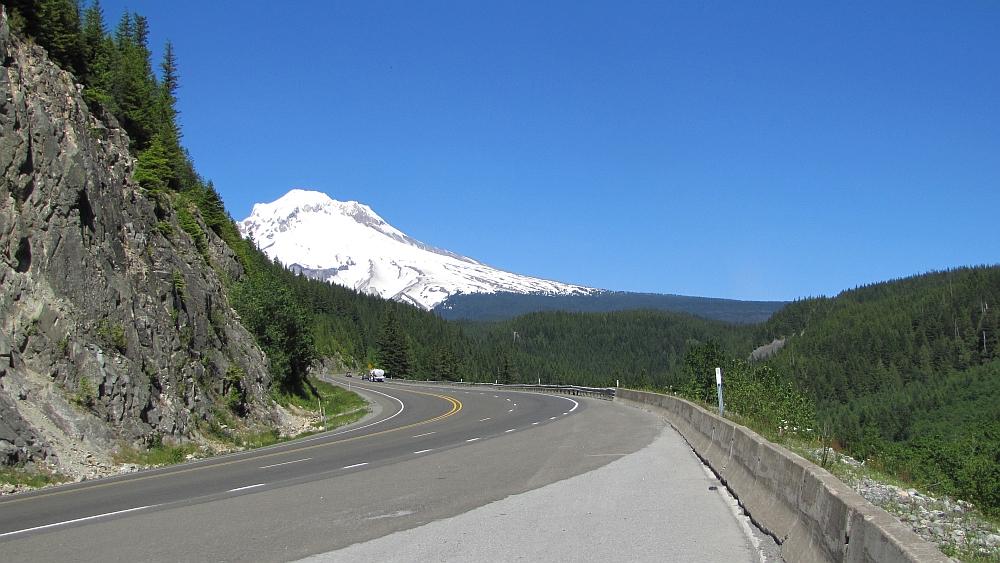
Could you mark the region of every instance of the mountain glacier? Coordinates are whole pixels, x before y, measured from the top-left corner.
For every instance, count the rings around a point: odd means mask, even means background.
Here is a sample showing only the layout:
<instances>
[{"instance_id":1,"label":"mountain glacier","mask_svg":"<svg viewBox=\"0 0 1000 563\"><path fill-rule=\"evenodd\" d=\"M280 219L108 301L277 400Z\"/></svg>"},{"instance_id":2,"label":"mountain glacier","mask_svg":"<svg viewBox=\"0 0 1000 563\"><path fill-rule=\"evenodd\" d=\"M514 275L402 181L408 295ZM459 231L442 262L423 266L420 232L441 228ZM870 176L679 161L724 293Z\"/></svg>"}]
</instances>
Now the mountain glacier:
<instances>
[{"instance_id":1,"label":"mountain glacier","mask_svg":"<svg viewBox=\"0 0 1000 563\"><path fill-rule=\"evenodd\" d=\"M392 227L366 205L353 201L339 202L320 192L294 189L274 202L255 204L249 218L238 223L241 233L252 238L267 255L310 277L334 283L367 293L412 304L430 310L454 294L509 292L528 294L581 295L596 293L601 290L520 275L494 268L468 257L422 243Z\"/></svg>"}]
</instances>

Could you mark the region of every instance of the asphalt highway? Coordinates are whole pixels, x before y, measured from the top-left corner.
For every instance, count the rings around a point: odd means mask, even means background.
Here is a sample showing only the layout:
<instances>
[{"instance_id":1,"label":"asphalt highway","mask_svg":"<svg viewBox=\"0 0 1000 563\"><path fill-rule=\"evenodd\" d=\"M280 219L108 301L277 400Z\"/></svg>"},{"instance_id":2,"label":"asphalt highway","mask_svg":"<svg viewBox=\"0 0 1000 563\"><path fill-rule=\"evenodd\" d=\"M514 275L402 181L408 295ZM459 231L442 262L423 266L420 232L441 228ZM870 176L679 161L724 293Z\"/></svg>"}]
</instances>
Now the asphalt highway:
<instances>
[{"instance_id":1,"label":"asphalt highway","mask_svg":"<svg viewBox=\"0 0 1000 563\"><path fill-rule=\"evenodd\" d=\"M274 446L175 466L0 498L0 561L288 561L344 547L468 512L478 507L595 469L650 444L664 426L658 418L602 400L477 388L399 383L368 383L352 379L350 387L377 402L376 414L353 426Z\"/></svg>"},{"instance_id":2,"label":"asphalt highway","mask_svg":"<svg viewBox=\"0 0 1000 563\"><path fill-rule=\"evenodd\" d=\"M160 469L53 488L0 499L0 541L45 532L61 527L84 525L95 520L126 517L141 512L169 509L182 504L215 501L229 496L288 486L368 469L422 455L528 429L583 411L587 406L571 399L535 394L352 382L352 388L379 402L382 410L377 418L349 428L278 445Z\"/></svg>"},{"instance_id":3,"label":"asphalt highway","mask_svg":"<svg viewBox=\"0 0 1000 563\"><path fill-rule=\"evenodd\" d=\"M359 548L382 555L359 557L404 561L441 560L445 561L546 560L557 550L565 561L597 561L612 558L658 561L665 549L676 556L665 560L745 560L746 538L697 458L672 428L650 413L604 400L470 387L405 383L362 383L355 379L349 385L377 403L376 413L356 425L275 446L156 470L0 498L0 561L95 561L108 562L227 561L286 562L313 556L349 555ZM725 540L716 533L706 551L701 530L726 529ZM588 541L604 548L587 550Z\"/></svg>"}]
</instances>

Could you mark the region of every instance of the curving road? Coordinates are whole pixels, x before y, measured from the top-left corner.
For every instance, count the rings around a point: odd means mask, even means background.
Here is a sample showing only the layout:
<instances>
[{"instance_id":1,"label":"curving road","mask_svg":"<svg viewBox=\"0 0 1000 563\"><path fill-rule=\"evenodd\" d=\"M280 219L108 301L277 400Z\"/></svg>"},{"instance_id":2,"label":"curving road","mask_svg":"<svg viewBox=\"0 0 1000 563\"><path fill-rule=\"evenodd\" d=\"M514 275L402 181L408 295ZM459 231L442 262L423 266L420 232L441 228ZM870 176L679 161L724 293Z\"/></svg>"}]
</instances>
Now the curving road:
<instances>
[{"instance_id":1,"label":"curving road","mask_svg":"<svg viewBox=\"0 0 1000 563\"><path fill-rule=\"evenodd\" d=\"M59 487L0 499L0 561L42 560L77 561L286 561L335 550L459 515L499 500L588 472L645 448L660 435L665 423L650 414L601 400L473 388L393 383L360 383L353 379L350 386L378 403L379 414L352 427L270 447L141 473ZM708 489L698 484L699 496Z\"/></svg>"},{"instance_id":2,"label":"curving road","mask_svg":"<svg viewBox=\"0 0 1000 563\"><path fill-rule=\"evenodd\" d=\"M396 462L411 457L446 449L547 423L585 408L572 399L520 393L426 389L409 386L352 383L352 388L379 402L382 411L378 417L355 427L261 449L135 474L76 484L0 499L0 540L45 531L54 527L78 524L101 518L146 511L167 509L179 503L204 502L257 489L281 487Z\"/></svg>"}]
</instances>

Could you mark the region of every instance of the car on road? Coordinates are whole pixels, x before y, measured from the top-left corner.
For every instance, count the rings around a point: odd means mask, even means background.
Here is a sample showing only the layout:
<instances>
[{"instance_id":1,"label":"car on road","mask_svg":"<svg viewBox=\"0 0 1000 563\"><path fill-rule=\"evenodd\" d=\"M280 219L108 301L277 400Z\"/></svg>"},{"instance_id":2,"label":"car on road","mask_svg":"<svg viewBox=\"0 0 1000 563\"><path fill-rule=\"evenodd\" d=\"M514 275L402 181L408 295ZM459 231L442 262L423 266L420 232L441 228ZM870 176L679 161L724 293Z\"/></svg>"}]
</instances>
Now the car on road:
<instances>
[{"instance_id":1,"label":"car on road","mask_svg":"<svg viewBox=\"0 0 1000 563\"><path fill-rule=\"evenodd\" d=\"M353 378L353 376L351 372L347 372L346 375L347 378Z\"/></svg>"}]
</instances>

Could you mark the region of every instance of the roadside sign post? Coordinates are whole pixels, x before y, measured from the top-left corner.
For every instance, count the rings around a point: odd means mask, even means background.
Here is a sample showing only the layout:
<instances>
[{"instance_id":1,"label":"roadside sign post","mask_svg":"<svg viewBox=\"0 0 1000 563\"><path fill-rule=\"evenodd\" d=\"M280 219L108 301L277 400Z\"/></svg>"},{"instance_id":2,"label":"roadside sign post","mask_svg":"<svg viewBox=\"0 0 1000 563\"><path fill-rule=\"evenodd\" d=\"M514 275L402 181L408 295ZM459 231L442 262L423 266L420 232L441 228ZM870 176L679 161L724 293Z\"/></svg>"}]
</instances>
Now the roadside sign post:
<instances>
[{"instance_id":1,"label":"roadside sign post","mask_svg":"<svg viewBox=\"0 0 1000 563\"><path fill-rule=\"evenodd\" d=\"M724 407L722 387L722 375L721 368L718 367L715 369L716 373L716 377L718 396L719 408L719 412L720 416L724 416Z\"/></svg>"}]
</instances>

